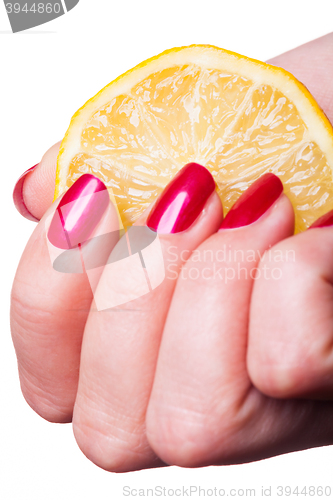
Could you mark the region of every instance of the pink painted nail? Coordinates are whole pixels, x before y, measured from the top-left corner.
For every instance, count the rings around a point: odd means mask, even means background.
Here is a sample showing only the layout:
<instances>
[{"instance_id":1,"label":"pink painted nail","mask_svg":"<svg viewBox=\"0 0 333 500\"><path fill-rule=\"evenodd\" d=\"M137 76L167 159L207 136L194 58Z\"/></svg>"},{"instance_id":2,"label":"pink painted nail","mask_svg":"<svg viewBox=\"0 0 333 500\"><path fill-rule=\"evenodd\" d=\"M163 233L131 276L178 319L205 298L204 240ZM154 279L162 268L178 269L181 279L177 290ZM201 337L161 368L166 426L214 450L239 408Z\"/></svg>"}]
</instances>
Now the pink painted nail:
<instances>
[{"instance_id":1,"label":"pink painted nail","mask_svg":"<svg viewBox=\"0 0 333 500\"><path fill-rule=\"evenodd\" d=\"M320 227L325 227L332 226L333 224L333 210L330 211L315 221L308 229Z\"/></svg>"},{"instance_id":2,"label":"pink painted nail","mask_svg":"<svg viewBox=\"0 0 333 500\"><path fill-rule=\"evenodd\" d=\"M24 201L23 194L23 188L25 180L27 175L36 168L38 163L23 173L19 178L15 185L13 192L13 198L14 204L16 208L21 215L27 219L35 222L39 222L39 220L31 214L26 205Z\"/></svg>"},{"instance_id":3,"label":"pink painted nail","mask_svg":"<svg viewBox=\"0 0 333 500\"><path fill-rule=\"evenodd\" d=\"M61 200L51 222L48 233L48 240L55 246L62 249L71 249L86 241L92 233L101 219L109 203L109 195L106 187L102 181L96 177L90 174L84 174L70 187Z\"/></svg>"},{"instance_id":4,"label":"pink painted nail","mask_svg":"<svg viewBox=\"0 0 333 500\"><path fill-rule=\"evenodd\" d=\"M185 230L190 227L200 214L208 199L215 189L215 183L213 178L209 171L204 167L196 163L189 163L181 169L165 189L157 203L154 207L147 220L147 226L151 229L163 234L177 233Z\"/></svg>"},{"instance_id":5,"label":"pink painted nail","mask_svg":"<svg viewBox=\"0 0 333 500\"><path fill-rule=\"evenodd\" d=\"M283 185L280 179L275 175L271 173L266 173L254 182L239 198L227 214L219 229L237 228L249 225L259 219L273 204L280 196L283 191Z\"/></svg>"}]
</instances>

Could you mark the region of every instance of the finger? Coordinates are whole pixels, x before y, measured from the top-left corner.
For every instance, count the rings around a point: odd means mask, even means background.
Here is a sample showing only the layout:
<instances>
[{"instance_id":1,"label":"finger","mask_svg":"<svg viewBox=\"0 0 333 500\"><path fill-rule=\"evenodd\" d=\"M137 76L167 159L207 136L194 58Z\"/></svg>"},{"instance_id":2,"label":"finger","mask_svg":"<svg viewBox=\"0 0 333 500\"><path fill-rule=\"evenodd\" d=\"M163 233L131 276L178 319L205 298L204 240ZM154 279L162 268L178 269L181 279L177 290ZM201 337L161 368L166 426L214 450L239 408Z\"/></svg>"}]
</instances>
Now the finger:
<instances>
[{"instance_id":1,"label":"finger","mask_svg":"<svg viewBox=\"0 0 333 500\"><path fill-rule=\"evenodd\" d=\"M95 237L89 241L91 230L92 236L105 233L118 226L118 217L114 207L110 204L106 188L98 179L88 175L80 178L55 205L50 208L36 228L27 245L18 268L13 285L11 316L12 334L18 360L18 365L22 390L27 401L34 410L48 420L58 422L66 422L71 420L78 380L80 354L82 334L92 299L92 290L83 268L81 259L87 264L91 263L90 252L96 253ZM64 232L58 225L58 217L60 206L68 241L73 242L73 248L66 251L61 243ZM114 238L107 241L109 246L107 256L115 243ZM81 237L81 242L88 240L78 249L77 244L77 236ZM51 256L56 250L57 256L52 268ZM85 188L85 197L80 198L78 190ZM82 211L82 204L90 209L89 213ZM51 225L48 229L48 221L52 218ZM50 244L50 240L62 250ZM68 228L68 221L74 227ZM82 226L87 231L82 234ZM99 248L99 256L104 248ZM59 203L59 210L54 209ZM89 201L87 195L90 189Z\"/></svg>"},{"instance_id":2,"label":"finger","mask_svg":"<svg viewBox=\"0 0 333 500\"><path fill-rule=\"evenodd\" d=\"M332 56L333 50L333 32L327 35L312 41L276 57L267 62L283 68L290 72L306 86L313 95L326 114L329 120L333 123L333 102L332 98L333 86L333 60Z\"/></svg>"},{"instance_id":3,"label":"finger","mask_svg":"<svg viewBox=\"0 0 333 500\"><path fill-rule=\"evenodd\" d=\"M166 463L189 467L212 464L221 461L242 460L249 451L249 443L245 443L242 427L248 424L252 425L253 402L250 396L251 385L246 368L246 350L250 297L258 259L271 245L292 234L294 218L290 202L281 192L282 186L280 180L272 174L266 174L253 184L230 211L222 224L224 228L197 248L182 270L173 297L163 334L152 392L147 413L147 436L153 449ZM258 219L269 206L269 211ZM254 224L246 225L255 220Z\"/></svg>"},{"instance_id":4,"label":"finger","mask_svg":"<svg viewBox=\"0 0 333 500\"><path fill-rule=\"evenodd\" d=\"M60 146L60 142L58 142L47 151L39 163L25 172L18 180L14 188L13 195L14 203L19 213L30 220L39 221L53 201L55 186L55 177L57 157Z\"/></svg>"},{"instance_id":5,"label":"finger","mask_svg":"<svg viewBox=\"0 0 333 500\"><path fill-rule=\"evenodd\" d=\"M332 399L333 395L333 260L332 256L333 240L333 227L318 227L283 241L265 255L260 265L261 275L255 284L252 301L248 358L249 373L253 382L259 390L270 396L280 398L307 397L325 399ZM274 279L265 279L265 273L269 276L274 275ZM329 222L333 223L332 213ZM324 222L326 216L320 220Z\"/></svg>"},{"instance_id":6,"label":"finger","mask_svg":"<svg viewBox=\"0 0 333 500\"><path fill-rule=\"evenodd\" d=\"M142 251L146 273L150 281L150 290L141 289L144 275L138 254L132 255L136 268L129 256L121 262L112 262L120 266L107 266L100 281L95 298L96 305L101 304L102 311L91 311L87 322L82 349L79 387L73 417L74 433L79 446L89 459L104 469L111 471L126 471L162 465L147 443L145 431L145 415L152 384L161 334L175 284L175 279L182 264L199 244L217 230L223 218L221 203L215 191L215 185L210 173L202 166L191 164L180 171L157 202L148 218L147 224L157 232L163 261L158 259L158 250L153 254L150 247ZM117 253L125 240L120 240L112 255ZM107 301L118 297L122 299L117 305ZM160 270L164 267L165 278L160 280ZM137 298L132 297L137 292Z\"/></svg>"}]
</instances>

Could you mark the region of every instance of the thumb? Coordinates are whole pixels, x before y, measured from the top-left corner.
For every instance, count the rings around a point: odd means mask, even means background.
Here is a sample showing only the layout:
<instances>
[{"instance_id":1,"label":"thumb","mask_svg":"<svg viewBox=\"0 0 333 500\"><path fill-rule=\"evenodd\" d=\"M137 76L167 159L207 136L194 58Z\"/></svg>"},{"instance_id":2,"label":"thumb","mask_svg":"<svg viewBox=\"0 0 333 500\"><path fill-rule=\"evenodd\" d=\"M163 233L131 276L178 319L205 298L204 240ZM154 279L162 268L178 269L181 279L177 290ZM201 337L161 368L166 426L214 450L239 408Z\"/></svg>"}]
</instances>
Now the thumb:
<instances>
[{"instance_id":1,"label":"thumb","mask_svg":"<svg viewBox=\"0 0 333 500\"><path fill-rule=\"evenodd\" d=\"M55 186L55 177L57 158L61 141L51 147L44 155L41 161L36 165L25 172L18 180L14 188L13 195L14 204L21 215L30 220L39 221L53 201Z\"/></svg>"}]
</instances>

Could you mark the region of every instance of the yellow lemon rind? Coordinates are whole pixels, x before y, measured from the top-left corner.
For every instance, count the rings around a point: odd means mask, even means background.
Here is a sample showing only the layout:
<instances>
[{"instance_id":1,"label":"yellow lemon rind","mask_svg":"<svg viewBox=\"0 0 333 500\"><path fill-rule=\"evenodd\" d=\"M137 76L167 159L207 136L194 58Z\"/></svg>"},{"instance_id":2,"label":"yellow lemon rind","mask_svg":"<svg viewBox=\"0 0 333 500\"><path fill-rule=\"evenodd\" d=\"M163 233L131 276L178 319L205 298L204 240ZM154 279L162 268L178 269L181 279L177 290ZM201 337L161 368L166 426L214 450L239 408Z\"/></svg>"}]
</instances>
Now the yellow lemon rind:
<instances>
[{"instance_id":1,"label":"yellow lemon rind","mask_svg":"<svg viewBox=\"0 0 333 500\"><path fill-rule=\"evenodd\" d=\"M283 69L224 49L209 45L192 45L169 49L158 55L144 61L115 79L89 100L73 115L68 129L61 144L57 162L56 184L54 200L66 190L66 181L69 165L73 157L81 151L81 136L83 128L94 112L120 94L129 93L132 87L152 74L169 67L190 64L194 64L206 69L221 69L221 71L239 75L252 80L255 85L269 85L277 89L293 102L308 130L309 139L316 142L325 155L333 173L333 129L328 119L306 87L290 73Z\"/></svg>"}]
</instances>

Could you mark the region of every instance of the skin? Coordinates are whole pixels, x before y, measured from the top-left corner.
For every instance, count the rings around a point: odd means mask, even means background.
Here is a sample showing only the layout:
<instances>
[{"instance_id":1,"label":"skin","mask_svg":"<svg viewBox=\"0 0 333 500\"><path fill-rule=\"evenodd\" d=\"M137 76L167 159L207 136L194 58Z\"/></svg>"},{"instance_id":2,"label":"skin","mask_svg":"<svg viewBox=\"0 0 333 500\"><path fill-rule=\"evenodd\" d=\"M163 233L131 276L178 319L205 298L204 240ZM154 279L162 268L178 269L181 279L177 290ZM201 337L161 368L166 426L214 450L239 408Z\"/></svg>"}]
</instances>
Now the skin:
<instances>
[{"instance_id":1,"label":"skin","mask_svg":"<svg viewBox=\"0 0 333 500\"><path fill-rule=\"evenodd\" d=\"M57 204L52 204L57 144L46 153L39 165L26 179L23 192L26 205L37 218L42 217L27 245L18 268L12 291L12 334L17 355L22 391L29 405L45 419L54 422L72 422L78 446L92 462L109 471L121 472L172 464L188 467L247 462L284 453L333 443L333 261L331 249L333 245L333 227L313 229L293 237L294 215L288 199L284 195L255 223L246 227L217 232L223 218L223 211L216 193L211 196L198 220L184 233L160 236L167 276L161 285L150 293L121 306L100 313L96 309L87 275L59 274L51 267L45 237L45 221L55 210ZM333 118L333 33L268 61L290 71L308 87L332 122ZM239 279L222 280L212 276L217 266L222 274L237 272L237 261L221 262L216 257L223 246L245 252L253 249L257 258L240 263L244 269ZM110 206L99 226L117 225L115 211ZM284 256L280 261L273 260L278 253ZM138 224L145 223L146 213ZM213 251L214 259L206 259ZM113 286L105 278L106 287Z\"/></svg>"}]
</instances>

